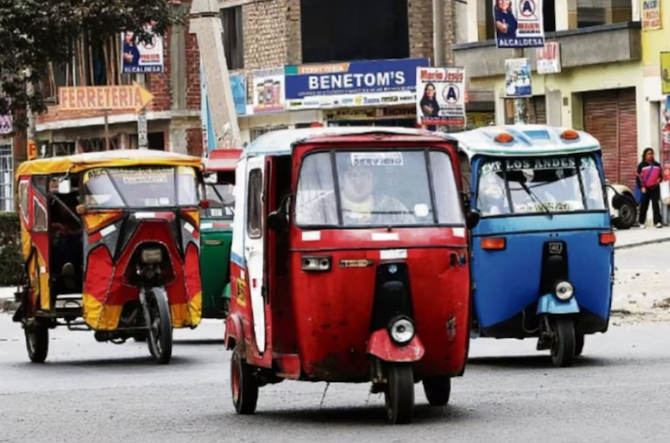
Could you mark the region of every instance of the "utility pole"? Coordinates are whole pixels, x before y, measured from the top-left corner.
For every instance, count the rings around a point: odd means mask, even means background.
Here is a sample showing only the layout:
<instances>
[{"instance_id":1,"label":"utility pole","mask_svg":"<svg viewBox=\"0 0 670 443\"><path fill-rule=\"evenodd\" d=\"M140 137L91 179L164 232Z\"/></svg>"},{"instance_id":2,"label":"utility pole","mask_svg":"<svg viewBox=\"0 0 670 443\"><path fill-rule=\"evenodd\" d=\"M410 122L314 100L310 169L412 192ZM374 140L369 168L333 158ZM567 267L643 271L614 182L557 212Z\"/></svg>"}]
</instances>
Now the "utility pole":
<instances>
[{"instance_id":1,"label":"utility pole","mask_svg":"<svg viewBox=\"0 0 670 443\"><path fill-rule=\"evenodd\" d=\"M27 126L26 130L27 142L27 147L28 153L37 153L36 131L35 116L28 102L34 95L34 86L31 80L32 71L29 67L25 71L27 101L26 106Z\"/></svg>"},{"instance_id":2,"label":"utility pole","mask_svg":"<svg viewBox=\"0 0 670 443\"><path fill-rule=\"evenodd\" d=\"M224 31L219 12L218 0L193 0L190 12L190 23L191 33L196 35L207 86L208 98L217 148L241 148L241 139L238 121L233 98L228 68L224 50L222 36Z\"/></svg>"},{"instance_id":3,"label":"utility pole","mask_svg":"<svg viewBox=\"0 0 670 443\"><path fill-rule=\"evenodd\" d=\"M528 115L527 98L525 97L518 97L514 99L514 124L527 124L529 121ZM514 48L514 58L524 58L524 48Z\"/></svg>"}]
</instances>

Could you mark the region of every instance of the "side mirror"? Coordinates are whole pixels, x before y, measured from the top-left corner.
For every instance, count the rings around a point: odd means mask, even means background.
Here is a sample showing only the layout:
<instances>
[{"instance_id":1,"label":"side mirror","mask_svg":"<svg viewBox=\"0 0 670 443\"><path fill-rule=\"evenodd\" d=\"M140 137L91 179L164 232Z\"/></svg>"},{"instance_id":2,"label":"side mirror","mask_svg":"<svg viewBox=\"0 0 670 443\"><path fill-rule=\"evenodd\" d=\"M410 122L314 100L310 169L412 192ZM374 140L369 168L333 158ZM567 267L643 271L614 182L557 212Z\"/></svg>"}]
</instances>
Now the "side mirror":
<instances>
[{"instance_id":1,"label":"side mirror","mask_svg":"<svg viewBox=\"0 0 670 443\"><path fill-rule=\"evenodd\" d=\"M474 229L478 224L480 220L481 216L481 214L477 211L470 211L467 213L466 220L466 225L469 230Z\"/></svg>"},{"instance_id":2,"label":"side mirror","mask_svg":"<svg viewBox=\"0 0 670 443\"><path fill-rule=\"evenodd\" d=\"M627 197L621 194L617 193L613 198L612 201L612 205L614 209L618 210L625 204Z\"/></svg>"},{"instance_id":3,"label":"side mirror","mask_svg":"<svg viewBox=\"0 0 670 443\"><path fill-rule=\"evenodd\" d=\"M467 213L470 209L470 203L471 197L470 192L465 191L461 191L461 197L463 205Z\"/></svg>"},{"instance_id":4,"label":"side mirror","mask_svg":"<svg viewBox=\"0 0 670 443\"><path fill-rule=\"evenodd\" d=\"M268 215L267 222L269 229L273 230L278 232L283 230L287 227L288 223L286 216L281 209L272 212Z\"/></svg>"}]
</instances>

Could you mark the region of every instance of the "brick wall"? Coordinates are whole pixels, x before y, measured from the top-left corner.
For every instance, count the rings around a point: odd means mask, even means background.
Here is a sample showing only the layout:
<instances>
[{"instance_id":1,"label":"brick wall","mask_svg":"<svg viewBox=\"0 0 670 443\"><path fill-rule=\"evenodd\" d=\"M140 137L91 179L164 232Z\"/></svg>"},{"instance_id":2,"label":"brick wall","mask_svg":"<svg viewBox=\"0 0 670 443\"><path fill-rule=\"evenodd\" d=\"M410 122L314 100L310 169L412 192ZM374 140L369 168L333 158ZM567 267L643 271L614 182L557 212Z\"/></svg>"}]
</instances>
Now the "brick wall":
<instances>
[{"instance_id":1,"label":"brick wall","mask_svg":"<svg viewBox=\"0 0 670 443\"><path fill-rule=\"evenodd\" d=\"M432 59L433 53L433 27L432 0L408 0L409 35L410 37L410 58L419 58L428 57Z\"/></svg>"}]
</instances>

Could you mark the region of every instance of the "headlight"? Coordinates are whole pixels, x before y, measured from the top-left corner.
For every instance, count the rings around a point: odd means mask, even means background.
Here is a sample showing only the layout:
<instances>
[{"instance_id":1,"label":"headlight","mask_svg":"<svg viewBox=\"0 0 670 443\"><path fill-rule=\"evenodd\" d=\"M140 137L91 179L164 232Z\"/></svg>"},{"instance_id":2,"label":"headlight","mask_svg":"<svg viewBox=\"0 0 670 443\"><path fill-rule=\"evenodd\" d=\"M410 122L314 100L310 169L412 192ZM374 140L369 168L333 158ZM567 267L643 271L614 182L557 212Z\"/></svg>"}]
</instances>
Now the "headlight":
<instances>
[{"instance_id":1,"label":"headlight","mask_svg":"<svg viewBox=\"0 0 670 443\"><path fill-rule=\"evenodd\" d=\"M555 292L557 298L562 301L567 301L573 297L574 293L574 288L572 284L567 281L562 281L556 285Z\"/></svg>"},{"instance_id":2,"label":"headlight","mask_svg":"<svg viewBox=\"0 0 670 443\"><path fill-rule=\"evenodd\" d=\"M409 343L413 338L415 334L415 330L413 322L408 318L403 316L401 317L397 317L392 320L389 325L389 334L392 340L397 344L401 345L405 345Z\"/></svg>"},{"instance_id":3,"label":"headlight","mask_svg":"<svg viewBox=\"0 0 670 443\"><path fill-rule=\"evenodd\" d=\"M157 248L158 249L143 249L141 252L141 256L140 258L142 263L147 264L156 264L162 262L163 257L162 256L162 250Z\"/></svg>"}]
</instances>

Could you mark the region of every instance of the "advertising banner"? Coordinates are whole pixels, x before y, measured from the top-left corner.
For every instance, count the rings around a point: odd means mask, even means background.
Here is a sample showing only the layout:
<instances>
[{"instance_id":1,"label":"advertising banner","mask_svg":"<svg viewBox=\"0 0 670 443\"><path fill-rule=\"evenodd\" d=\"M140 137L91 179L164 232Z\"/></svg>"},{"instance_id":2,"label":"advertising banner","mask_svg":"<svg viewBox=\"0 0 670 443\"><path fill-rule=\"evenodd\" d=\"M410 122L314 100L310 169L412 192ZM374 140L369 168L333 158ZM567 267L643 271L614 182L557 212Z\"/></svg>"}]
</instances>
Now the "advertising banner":
<instances>
[{"instance_id":1,"label":"advertising banner","mask_svg":"<svg viewBox=\"0 0 670 443\"><path fill-rule=\"evenodd\" d=\"M557 42L547 42L543 48L536 49L537 67L537 74L556 74L561 72L560 51L560 44Z\"/></svg>"},{"instance_id":2,"label":"advertising banner","mask_svg":"<svg viewBox=\"0 0 670 443\"><path fill-rule=\"evenodd\" d=\"M284 78L284 67L277 67L266 69L256 70L252 72L253 82L252 88L254 113L280 112L285 109L284 90L285 79Z\"/></svg>"},{"instance_id":3,"label":"advertising banner","mask_svg":"<svg viewBox=\"0 0 670 443\"><path fill-rule=\"evenodd\" d=\"M152 33L153 23L147 23L144 28L145 32L151 34L151 38L149 42L141 42L133 32L129 31L122 33L121 38L122 47L121 62L121 67L122 73L160 73L164 72L164 44L163 39L160 35Z\"/></svg>"},{"instance_id":4,"label":"advertising banner","mask_svg":"<svg viewBox=\"0 0 670 443\"><path fill-rule=\"evenodd\" d=\"M445 126L449 125L464 126L466 122L465 107L465 69L459 67L437 68L421 68L417 69L417 103L417 122L423 126Z\"/></svg>"},{"instance_id":5,"label":"advertising banner","mask_svg":"<svg viewBox=\"0 0 670 443\"><path fill-rule=\"evenodd\" d=\"M286 85L286 98L288 109L292 110L303 109L316 109L345 107L378 106L415 103L416 93L416 73L418 67L428 67L430 63L428 58L410 59L346 62L317 65L294 65L285 67Z\"/></svg>"},{"instance_id":6,"label":"advertising banner","mask_svg":"<svg viewBox=\"0 0 670 443\"><path fill-rule=\"evenodd\" d=\"M532 48L543 47L545 43L544 29L543 24L543 7L542 0L488 0L493 2L494 30L495 28L496 43L498 48Z\"/></svg>"},{"instance_id":7,"label":"advertising banner","mask_svg":"<svg viewBox=\"0 0 670 443\"><path fill-rule=\"evenodd\" d=\"M505 96L508 98L513 98L528 97L532 96L531 75L530 63L528 58L518 58L516 59L507 59L505 62Z\"/></svg>"},{"instance_id":8,"label":"advertising banner","mask_svg":"<svg viewBox=\"0 0 670 443\"><path fill-rule=\"evenodd\" d=\"M641 17L642 24L642 28L644 31L662 29L661 6L661 0L642 0Z\"/></svg>"},{"instance_id":9,"label":"advertising banner","mask_svg":"<svg viewBox=\"0 0 670 443\"><path fill-rule=\"evenodd\" d=\"M666 95L670 94L670 52L661 52L660 57L660 66L661 72L660 71L662 95Z\"/></svg>"}]
</instances>

